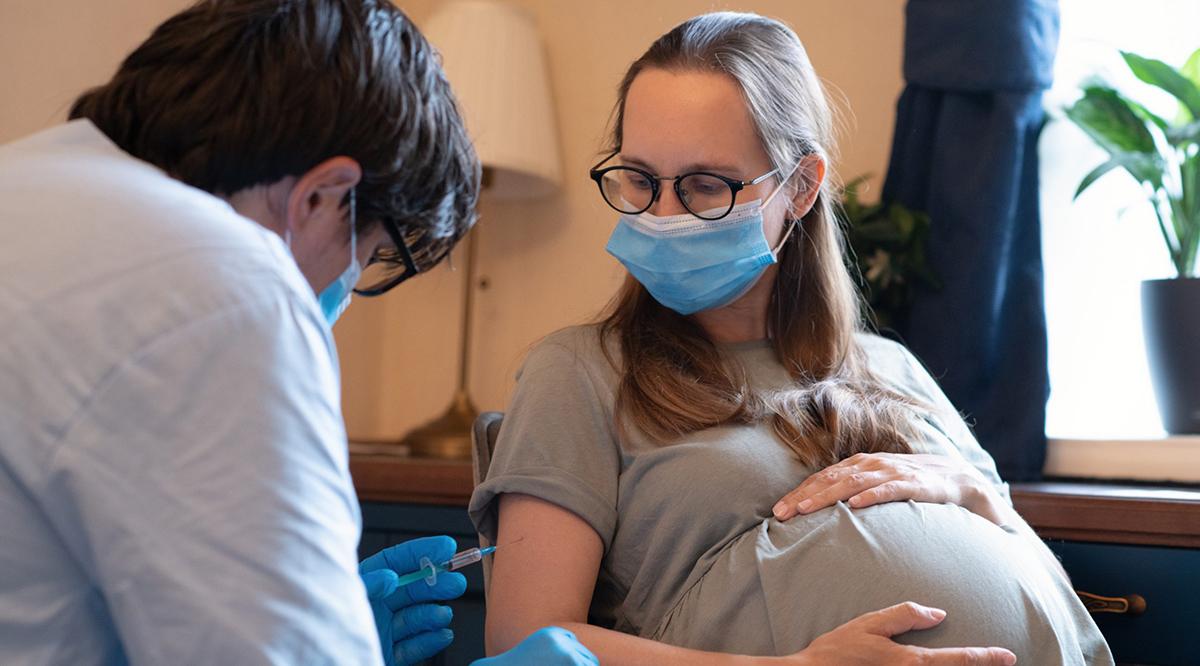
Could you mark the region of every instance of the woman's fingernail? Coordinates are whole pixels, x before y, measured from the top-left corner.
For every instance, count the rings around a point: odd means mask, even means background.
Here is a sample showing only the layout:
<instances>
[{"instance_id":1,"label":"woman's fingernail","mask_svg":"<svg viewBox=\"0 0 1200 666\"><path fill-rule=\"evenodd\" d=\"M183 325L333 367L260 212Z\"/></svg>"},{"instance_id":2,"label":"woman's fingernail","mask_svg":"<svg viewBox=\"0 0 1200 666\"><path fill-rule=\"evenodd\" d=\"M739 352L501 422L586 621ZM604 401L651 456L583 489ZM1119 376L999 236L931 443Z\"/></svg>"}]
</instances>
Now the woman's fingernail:
<instances>
[{"instance_id":1,"label":"woman's fingernail","mask_svg":"<svg viewBox=\"0 0 1200 666\"><path fill-rule=\"evenodd\" d=\"M1017 663L1017 658L1015 654L1009 654L1004 656L1004 659L1007 666L1013 666Z\"/></svg>"},{"instance_id":2,"label":"woman's fingernail","mask_svg":"<svg viewBox=\"0 0 1200 666\"><path fill-rule=\"evenodd\" d=\"M780 500L773 508L773 513L776 518L782 520L785 514L786 506L784 502Z\"/></svg>"},{"instance_id":3,"label":"woman's fingernail","mask_svg":"<svg viewBox=\"0 0 1200 666\"><path fill-rule=\"evenodd\" d=\"M946 611L939 609L929 609L929 613L932 618L939 621L945 618L946 614Z\"/></svg>"},{"instance_id":4,"label":"woman's fingernail","mask_svg":"<svg viewBox=\"0 0 1200 666\"><path fill-rule=\"evenodd\" d=\"M802 512L802 513L806 511L812 506L813 502L811 499L806 499L798 504L797 507L798 511Z\"/></svg>"}]
</instances>

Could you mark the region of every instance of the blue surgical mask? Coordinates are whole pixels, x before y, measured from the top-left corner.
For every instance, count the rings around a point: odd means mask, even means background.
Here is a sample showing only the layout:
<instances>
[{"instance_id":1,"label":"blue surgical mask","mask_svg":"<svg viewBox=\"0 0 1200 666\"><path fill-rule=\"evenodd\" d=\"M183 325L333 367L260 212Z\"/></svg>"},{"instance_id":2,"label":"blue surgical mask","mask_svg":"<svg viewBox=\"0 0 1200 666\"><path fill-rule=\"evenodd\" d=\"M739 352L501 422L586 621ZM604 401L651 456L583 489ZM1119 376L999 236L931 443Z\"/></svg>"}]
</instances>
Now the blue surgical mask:
<instances>
[{"instance_id":1,"label":"blue surgical mask","mask_svg":"<svg viewBox=\"0 0 1200 666\"><path fill-rule=\"evenodd\" d=\"M362 274L362 270L357 258L356 235L356 191L352 189L350 195L350 259L349 264L339 277L318 295L318 300L327 323L331 328L350 303L352 294Z\"/></svg>"},{"instance_id":2,"label":"blue surgical mask","mask_svg":"<svg viewBox=\"0 0 1200 666\"><path fill-rule=\"evenodd\" d=\"M736 206L726 216L716 220L706 220L690 214L661 217L644 212L636 215L622 215L608 242L607 251L622 263L659 303L683 315L721 307L735 301L751 289L768 266L777 262L777 250L769 247L763 228L763 210L782 188L778 188L764 201L757 200ZM797 223L793 222L778 247L785 242Z\"/></svg>"}]
</instances>

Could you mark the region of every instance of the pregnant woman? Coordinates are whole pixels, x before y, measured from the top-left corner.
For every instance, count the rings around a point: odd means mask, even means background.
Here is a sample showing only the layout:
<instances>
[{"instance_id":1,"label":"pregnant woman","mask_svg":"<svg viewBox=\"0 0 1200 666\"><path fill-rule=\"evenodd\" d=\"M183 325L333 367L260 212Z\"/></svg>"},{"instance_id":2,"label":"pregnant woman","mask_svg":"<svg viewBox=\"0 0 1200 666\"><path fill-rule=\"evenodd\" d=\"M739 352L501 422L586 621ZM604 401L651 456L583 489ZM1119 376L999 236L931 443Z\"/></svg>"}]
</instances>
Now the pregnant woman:
<instances>
[{"instance_id":1,"label":"pregnant woman","mask_svg":"<svg viewBox=\"0 0 1200 666\"><path fill-rule=\"evenodd\" d=\"M609 155L590 172L606 202L621 214L607 248L631 274L601 323L553 333L529 354L500 435L488 478L475 492L470 509L480 531L501 543L522 542L495 555L486 635L491 652L507 648L541 625L556 624L569 628L606 664L741 662L774 659L793 664L898 662L903 658L954 658L953 663L1011 663L1008 652L949 648L1006 647L1023 665L1111 664L1109 649L1050 553L1012 510L993 463L929 375L903 347L864 332L833 209L836 191L826 171L833 149L832 112L796 33L777 21L746 14L717 13L690 19L660 38L629 70L620 87ZM908 607L909 616L869 614L910 600L940 611Z\"/></svg>"}]
</instances>

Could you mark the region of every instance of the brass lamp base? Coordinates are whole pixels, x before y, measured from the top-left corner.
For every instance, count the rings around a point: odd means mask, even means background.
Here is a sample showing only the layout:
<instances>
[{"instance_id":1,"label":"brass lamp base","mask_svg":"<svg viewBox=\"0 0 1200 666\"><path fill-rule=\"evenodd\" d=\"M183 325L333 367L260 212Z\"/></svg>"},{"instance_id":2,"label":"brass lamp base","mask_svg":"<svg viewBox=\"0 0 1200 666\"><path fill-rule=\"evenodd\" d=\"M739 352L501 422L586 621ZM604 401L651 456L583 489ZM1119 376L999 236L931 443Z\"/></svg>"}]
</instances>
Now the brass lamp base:
<instances>
[{"instance_id":1,"label":"brass lamp base","mask_svg":"<svg viewBox=\"0 0 1200 666\"><path fill-rule=\"evenodd\" d=\"M465 391L457 390L451 406L439 417L413 430L404 437L400 444L406 445L411 456L451 459L471 459L471 436L473 425L478 413Z\"/></svg>"}]
</instances>

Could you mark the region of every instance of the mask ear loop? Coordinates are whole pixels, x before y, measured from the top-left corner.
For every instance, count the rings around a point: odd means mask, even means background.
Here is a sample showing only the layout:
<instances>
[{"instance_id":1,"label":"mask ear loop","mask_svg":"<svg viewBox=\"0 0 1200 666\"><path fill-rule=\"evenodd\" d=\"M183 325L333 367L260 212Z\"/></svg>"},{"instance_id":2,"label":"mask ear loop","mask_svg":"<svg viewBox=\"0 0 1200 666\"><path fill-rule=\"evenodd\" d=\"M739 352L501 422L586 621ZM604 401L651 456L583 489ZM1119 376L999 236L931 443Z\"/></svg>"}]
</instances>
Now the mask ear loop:
<instances>
[{"instance_id":1,"label":"mask ear loop","mask_svg":"<svg viewBox=\"0 0 1200 666\"><path fill-rule=\"evenodd\" d=\"M779 241L779 245L776 245L771 252L775 258L779 258L779 252L784 246L785 242L792 237L792 233L801 222L793 218L787 221L792 223L787 225L787 232ZM767 204L770 203L770 199L774 199L776 194L783 188L787 181L786 180L778 185L767 199L767 202L763 204L763 208L767 208ZM801 165L798 163L792 169L792 173L787 174L787 178L792 178L792 174L796 173L796 169Z\"/></svg>"},{"instance_id":2,"label":"mask ear loop","mask_svg":"<svg viewBox=\"0 0 1200 666\"><path fill-rule=\"evenodd\" d=\"M779 252L783 247L801 221L797 219L791 219L787 230L783 237L774 249L772 249L772 255L777 258ZM783 190L787 182L795 173L804 160L800 160L796 164L788 174L786 178L782 179L780 184L772 194L768 196L767 200L763 203L762 208L765 209L778 193Z\"/></svg>"},{"instance_id":3,"label":"mask ear loop","mask_svg":"<svg viewBox=\"0 0 1200 666\"><path fill-rule=\"evenodd\" d=\"M354 263L358 261L357 257L356 236L356 188L352 188L350 192L350 221L351 241L350 245L351 251L351 262Z\"/></svg>"},{"instance_id":4,"label":"mask ear loop","mask_svg":"<svg viewBox=\"0 0 1200 666\"><path fill-rule=\"evenodd\" d=\"M784 246L796 228L800 224L800 220L795 219L791 219L787 221L790 222L789 226L783 237L777 245L772 251L772 254L777 257L779 252Z\"/></svg>"},{"instance_id":5,"label":"mask ear loop","mask_svg":"<svg viewBox=\"0 0 1200 666\"><path fill-rule=\"evenodd\" d=\"M761 207L763 209L767 208L779 192L783 190L790 179L801 165L802 161L798 161L786 175L780 179L780 183L770 195L762 202Z\"/></svg>"},{"instance_id":6,"label":"mask ear loop","mask_svg":"<svg viewBox=\"0 0 1200 666\"><path fill-rule=\"evenodd\" d=\"M282 235L281 235L290 254L294 255L292 244L292 231L290 221L287 215L286 208L284 214L284 227Z\"/></svg>"}]
</instances>

